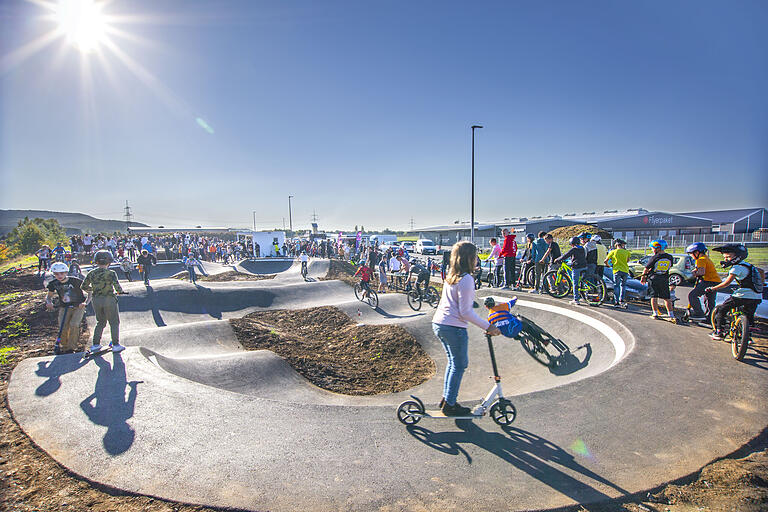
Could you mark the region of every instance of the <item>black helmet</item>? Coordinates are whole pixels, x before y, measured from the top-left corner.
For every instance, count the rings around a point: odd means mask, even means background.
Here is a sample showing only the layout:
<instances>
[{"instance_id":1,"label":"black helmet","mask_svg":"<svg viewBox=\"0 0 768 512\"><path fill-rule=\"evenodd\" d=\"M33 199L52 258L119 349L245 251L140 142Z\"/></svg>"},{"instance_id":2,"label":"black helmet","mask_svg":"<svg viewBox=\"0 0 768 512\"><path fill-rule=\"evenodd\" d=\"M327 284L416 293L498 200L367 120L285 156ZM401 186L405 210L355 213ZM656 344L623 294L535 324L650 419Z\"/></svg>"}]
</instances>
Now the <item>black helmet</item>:
<instances>
[{"instance_id":1,"label":"black helmet","mask_svg":"<svg viewBox=\"0 0 768 512\"><path fill-rule=\"evenodd\" d=\"M619 238L615 240L615 243L619 245L626 245L626 241L622 239Z\"/></svg>"},{"instance_id":2,"label":"black helmet","mask_svg":"<svg viewBox=\"0 0 768 512\"><path fill-rule=\"evenodd\" d=\"M492 297L487 297L484 301L484 305L486 308L490 308L495 306L495 299Z\"/></svg>"},{"instance_id":3,"label":"black helmet","mask_svg":"<svg viewBox=\"0 0 768 512\"><path fill-rule=\"evenodd\" d=\"M536 237L535 236L533 233L528 233L526 236L527 238L531 240L535 240Z\"/></svg>"},{"instance_id":4,"label":"black helmet","mask_svg":"<svg viewBox=\"0 0 768 512\"><path fill-rule=\"evenodd\" d=\"M113 256L109 251L105 250L100 250L95 253L93 258L94 262L98 265L104 264L108 264L113 262Z\"/></svg>"},{"instance_id":5,"label":"black helmet","mask_svg":"<svg viewBox=\"0 0 768 512\"><path fill-rule=\"evenodd\" d=\"M573 245L580 245L580 237L572 237L570 241L570 244Z\"/></svg>"},{"instance_id":6,"label":"black helmet","mask_svg":"<svg viewBox=\"0 0 768 512\"><path fill-rule=\"evenodd\" d=\"M721 266L725 268L739 263L748 257L748 249L742 244L731 243L720 247L714 248L711 250L725 254L726 253L732 254L735 256L729 261L722 261Z\"/></svg>"}]
</instances>

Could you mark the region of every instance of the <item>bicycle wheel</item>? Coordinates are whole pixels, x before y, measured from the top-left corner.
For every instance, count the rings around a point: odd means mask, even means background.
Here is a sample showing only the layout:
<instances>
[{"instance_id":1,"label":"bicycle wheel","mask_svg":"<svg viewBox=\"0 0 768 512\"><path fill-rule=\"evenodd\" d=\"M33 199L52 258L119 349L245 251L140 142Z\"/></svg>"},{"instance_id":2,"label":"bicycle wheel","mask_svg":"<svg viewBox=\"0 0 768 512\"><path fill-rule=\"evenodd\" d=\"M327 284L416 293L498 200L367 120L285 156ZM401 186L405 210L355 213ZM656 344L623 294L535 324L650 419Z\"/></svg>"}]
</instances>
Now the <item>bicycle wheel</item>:
<instances>
[{"instance_id":1,"label":"bicycle wheel","mask_svg":"<svg viewBox=\"0 0 768 512\"><path fill-rule=\"evenodd\" d=\"M587 303L594 306L598 306L604 302L606 291L604 282L596 283L591 280L587 280L581 282L580 289L580 294Z\"/></svg>"},{"instance_id":2,"label":"bicycle wheel","mask_svg":"<svg viewBox=\"0 0 768 512\"><path fill-rule=\"evenodd\" d=\"M529 355L541 364L548 367L552 365L552 357L542 345L539 341L528 336L524 336L521 340L523 347Z\"/></svg>"},{"instance_id":3,"label":"bicycle wheel","mask_svg":"<svg viewBox=\"0 0 768 512\"><path fill-rule=\"evenodd\" d=\"M745 314L739 314L734 320L731 326L731 332L732 338L731 345L733 357L738 361L742 361L747 351L750 335L749 322Z\"/></svg>"},{"instance_id":4,"label":"bicycle wheel","mask_svg":"<svg viewBox=\"0 0 768 512\"><path fill-rule=\"evenodd\" d=\"M524 281L524 285L530 288L535 287L535 266L531 265L525 272Z\"/></svg>"},{"instance_id":5,"label":"bicycle wheel","mask_svg":"<svg viewBox=\"0 0 768 512\"><path fill-rule=\"evenodd\" d=\"M369 290L367 300L368 305L372 308L375 309L377 308L379 303L378 298L378 296L376 292L372 290Z\"/></svg>"},{"instance_id":6,"label":"bicycle wheel","mask_svg":"<svg viewBox=\"0 0 768 512\"><path fill-rule=\"evenodd\" d=\"M409 306L415 311L420 310L422 303L422 298L420 294L419 294L417 290L413 289L407 293L407 301Z\"/></svg>"},{"instance_id":7,"label":"bicycle wheel","mask_svg":"<svg viewBox=\"0 0 768 512\"><path fill-rule=\"evenodd\" d=\"M546 273L544 277L544 280L547 292L552 296L556 298L562 298L568 295L571 290L570 278L563 274L559 273L559 271L554 270Z\"/></svg>"},{"instance_id":8,"label":"bicycle wheel","mask_svg":"<svg viewBox=\"0 0 768 512\"><path fill-rule=\"evenodd\" d=\"M436 308L438 305L440 300L440 296L437 291L434 287L430 286L427 291L426 301L432 308Z\"/></svg>"},{"instance_id":9,"label":"bicycle wheel","mask_svg":"<svg viewBox=\"0 0 768 512\"><path fill-rule=\"evenodd\" d=\"M357 299L357 300L361 300L362 294L362 288L359 283L354 285L354 293Z\"/></svg>"}]
</instances>

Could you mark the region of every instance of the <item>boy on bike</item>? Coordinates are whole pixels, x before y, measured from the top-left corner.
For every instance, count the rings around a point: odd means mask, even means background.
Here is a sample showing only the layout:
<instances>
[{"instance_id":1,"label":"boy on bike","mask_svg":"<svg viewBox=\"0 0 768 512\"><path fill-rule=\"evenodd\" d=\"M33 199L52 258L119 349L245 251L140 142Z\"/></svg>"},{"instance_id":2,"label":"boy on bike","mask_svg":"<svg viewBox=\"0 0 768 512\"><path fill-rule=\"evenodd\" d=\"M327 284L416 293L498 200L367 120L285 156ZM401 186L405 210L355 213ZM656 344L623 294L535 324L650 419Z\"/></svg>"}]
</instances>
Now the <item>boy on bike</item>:
<instances>
[{"instance_id":1,"label":"boy on bike","mask_svg":"<svg viewBox=\"0 0 768 512\"><path fill-rule=\"evenodd\" d=\"M430 278L431 276L429 270L416 259L415 258L410 261L410 267L409 280L412 275L416 275L416 289L420 296L426 291L429 286ZM425 283L422 289L421 283Z\"/></svg>"},{"instance_id":2,"label":"boy on bike","mask_svg":"<svg viewBox=\"0 0 768 512\"><path fill-rule=\"evenodd\" d=\"M142 249L140 255L137 259L137 262L140 267L145 286L149 286L150 270L152 266L157 264L157 260L154 254L150 253L147 249Z\"/></svg>"},{"instance_id":3,"label":"boy on bike","mask_svg":"<svg viewBox=\"0 0 768 512\"><path fill-rule=\"evenodd\" d=\"M762 300L762 294L764 286L764 277L759 270L751 264L744 261L748 255L748 249L743 244L727 244L712 250L723 254L724 260L720 263L723 268L730 268L727 278L718 285L706 288L706 293L714 293L729 286L735 279L740 287L717 308L713 319L715 328L710 337L714 340L722 340L724 336L723 326L727 312L735 307L741 307L746 315L750 325L754 325L754 316L758 306Z\"/></svg>"},{"instance_id":4,"label":"boy on bike","mask_svg":"<svg viewBox=\"0 0 768 512\"><path fill-rule=\"evenodd\" d=\"M52 299L55 293L59 295L59 304L58 321L61 328L60 343L58 339L54 349L54 354L69 353L74 352L77 348L80 332L80 328L87 300L82 290L83 280L68 274L69 269L65 262L56 262L51 265L51 271L55 278L47 286L48 293L45 300L46 308L49 312L54 310Z\"/></svg>"},{"instance_id":5,"label":"boy on bike","mask_svg":"<svg viewBox=\"0 0 768 512\"><path fill-rule=\"evenodd\" d=\"M363 261L359 264L358 268L353 277L360 275L360 285L363 291L362 297L365 299L369 296L370 286L371 271L370 267L368 267L366 262Z\"/></svg>"},{"instance_id":6,"label":"boy on bike","mask_svg":"<svg viewBox=\"0 0 768 512\"><path fill-rule=\"evenodd\" d=\"M94 262L99 267L88 273L82 285L82 290L93 294L92 300L97 322L94 328L92 345L90 349L91 353L99 352L102 348L100 343L104 327L109 323L111 334L110 346L113 352L121 352L125 347L119 344L119 311L115 292L121 295L125 293L118 281L116 273L108 268L113 259L112 254L107 250L98 250L94 256ZM86 305L91 301L86 299Z\"/></svg>"},{"instance_id":7,"label":"boy on bike","mask_svg":"<svg viewBox=\"0 0 768 512\"><path fill-rule=\"evenodd\" d=\"M304 274L307 272L307 266L309 259L309 257L305 251L302 251L302 252L299 259L300 259L301 263L301 273Z\"/></svg>"},{"instance_id":8,"label":"boy on bike","mask_svg":"<svg viewBox=\"0 0 768 512\"><path fill-rule=\"evenodd\" d=\"M517 297L513 297L507 302L497 304L493 297L487 297L484 302L485 307L489 309L488 321L494 326L498 328L505 337L516 338L522 329L522 323L518 318L511 314L511 309L517 301Z\"/></svg>"},{"instance_id":9,"label":"boy on bike","mask_svg":"<svg viewBox=\"0 0 768 512\"><path fill-rule=\"evenodd\" d=\"M688 296L689 304L692 310L691 315L691 320L698 321L711 321L711 315L715 306L716 292L706 292L706 288L711 288L721 283L721 280L716 270L713 262L706 255L707 249L704 243L699 242L689 245L686 249L686 254L691 254L696 263L696 268L693 272L697 282L695 286ZM702 311L700 298L703 294L706 299L706 312Z\"/></svg>"},{"instance_id":10,"label":"boy on bike","mask_svg":"<svg viewBox=\"0 0 768 512\"><path fill-rule=\"evenodd\" d=\"M582 276L587 271L586 255L586 251L585 247L581 245L579 237L573 237L570 241L571 249L557 259L553 260L553 264L559 264L571 258L572 262L571 267L572 267L571 274L573 290L573 299L570 304L581 305L579 288Z\"/></svg>"},{"instance_id":11,"label":"boy on bike","mask_svg":"<svg viewBox=\"0 0 768 512\"><path fill-rule=\"evenodd\" d=\"M660 318L659 309L659 301L663 300L667 310L669 318L677 322L674 312L674 305L670 299L669 274L669 270L672 266L674 262L673 256L665 252L667 245L666 241L662 239L658 239L650 242L649 247L653 249L654 254L649 261L644 270L640 280L644 284L648 281L651 300L652 313L650 317L656 319Z\"/></svg>"}]
</instances>

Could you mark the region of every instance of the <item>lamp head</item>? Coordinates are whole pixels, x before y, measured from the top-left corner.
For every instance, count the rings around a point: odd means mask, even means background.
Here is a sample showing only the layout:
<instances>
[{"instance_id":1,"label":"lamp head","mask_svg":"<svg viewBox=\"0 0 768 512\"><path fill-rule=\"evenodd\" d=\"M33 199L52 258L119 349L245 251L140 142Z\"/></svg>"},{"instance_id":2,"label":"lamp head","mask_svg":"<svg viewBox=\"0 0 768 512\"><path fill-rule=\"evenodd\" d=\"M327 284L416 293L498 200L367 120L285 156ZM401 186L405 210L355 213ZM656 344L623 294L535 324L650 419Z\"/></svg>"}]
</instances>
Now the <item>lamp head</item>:
<instances>
[{"instance_id":1,"label":"lamp head","mask_svg":"<svg viewBox=\"0 0 768 512\"><path fill-rule=\"evenodd\" d=\"M474 129L479 128L483 128L483 126L479 125L472 125L471 128Z\"/></svg>"}]
</instances>

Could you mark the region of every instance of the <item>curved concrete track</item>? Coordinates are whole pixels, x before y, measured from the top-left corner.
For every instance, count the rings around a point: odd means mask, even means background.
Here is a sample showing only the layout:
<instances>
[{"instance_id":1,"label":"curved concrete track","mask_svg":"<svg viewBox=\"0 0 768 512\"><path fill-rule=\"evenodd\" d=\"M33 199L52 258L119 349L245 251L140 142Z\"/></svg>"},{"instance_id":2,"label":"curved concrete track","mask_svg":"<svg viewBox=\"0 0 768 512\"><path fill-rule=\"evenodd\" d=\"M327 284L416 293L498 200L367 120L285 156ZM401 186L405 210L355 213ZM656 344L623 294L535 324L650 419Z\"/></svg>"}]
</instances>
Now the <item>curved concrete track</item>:
<instances>
[{"instance_id":1,"label":"curved concrete track","mask_svg":"<svg viewBox=\"0 0 768 512\"><path fill-rule=\"evenodd\" d=\"M150 290L130 284L132 295L121 299L125 352L82 363L76 355L27 359L18 364L9 383L8 401L15 418L33 440L67 468L91 480L126 490L180 501L257 510L452 510L529 510L600 501L649 488L684 475L742 446L766 427L768 412L762 404L768 380L765 361L739 364L730 357L728 345L711 343L700 329L676 326L627 311L569 307L554 299L521 297L517 311L573 350L563 367L553 372L532 360L515 341L494 339L505 389L520 413L512 428L502 429L486 418L475 422L424 419L417 426L405 428L395 419L395 406L407 393L369 397L347 397L313 387L270 351L244 352L225 319L255 310L333 304L366 323L398 323L414 334L438 365L437 375L411 392L434 404L441 395L445 357L430 328L431 310L415 313L406 307L404 295L382 295L377 311L355 301L348 285L334 281L304 283L293 278L294 266L274 280L237 283L206 283L206 287L176 282L159 282ZM470 366L463 381L460 400L469 402L481 397L491 385L487 347L480 330L470 329Z\"/></svg>"}]
</instances>

